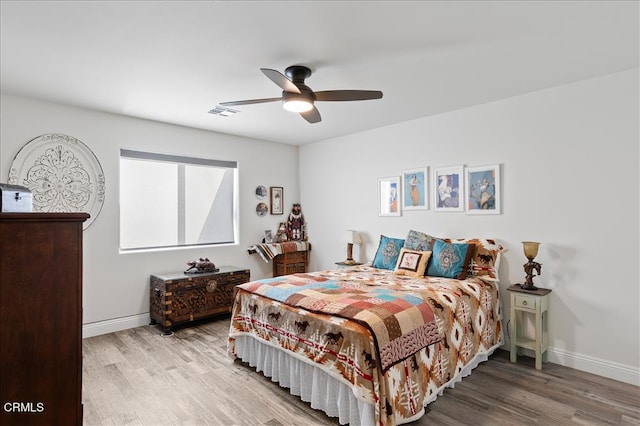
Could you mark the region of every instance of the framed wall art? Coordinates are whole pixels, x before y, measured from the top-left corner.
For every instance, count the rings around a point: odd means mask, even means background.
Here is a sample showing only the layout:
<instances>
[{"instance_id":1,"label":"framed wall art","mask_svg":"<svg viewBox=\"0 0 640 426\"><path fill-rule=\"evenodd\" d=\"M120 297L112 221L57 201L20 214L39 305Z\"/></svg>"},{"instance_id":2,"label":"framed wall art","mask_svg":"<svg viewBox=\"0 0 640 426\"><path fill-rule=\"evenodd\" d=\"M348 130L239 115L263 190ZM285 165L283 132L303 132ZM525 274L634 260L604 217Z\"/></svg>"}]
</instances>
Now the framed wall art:
<instances>
[{"instance_id":1,"label":"framed wall art","mask_svg":"<svg viewBox=\"0 0 640 426\"><path fill-rule=\"evenodd\" d=\"M425 166L424 168L405 170L403 172L402 186L403 188L403 210L415 210L428 209L427 174L427 170Z\"/></svg>"},{"instance_id":2,"label":"framed wall art","mask_svg":"<svg viewBox=\"0 0 640 426\"><path fill-rule=\"evenodd\" d=\"M490 166L467 167L466 185L467 203L466 210L468 214L501 214L500 165L488 165Z\"/></svg>"},{"instance_id":3,"label":"framed wall art","mask_svg":"<svg viewBox=\"0 0 640 426\"><path fill-rule=\"evenodd\" d=\"M451 166L449 167L435 168L433 174L434 211L464 211L463 183L464 177L464 166Z\"/></svg>"},{"instance_id":4,"label":"framed wall art","mask_svg":"<svg viewBox=\"0 0 640 426\"><path fill-rule=\"evenodd\" d=\"M400 177L394 177L378 178L378 196L379 216L401 216L401 202Z\"/></svg>"},{"instance_id":5,"label":"framed wall art","mask_svg":"<svg viewBox=\"0 0 640 426\"><path fill-rule=\"evenodd\" d=\"M270 187L271 215L283 215L283 187Z\"/></svg>"}]
</instances>

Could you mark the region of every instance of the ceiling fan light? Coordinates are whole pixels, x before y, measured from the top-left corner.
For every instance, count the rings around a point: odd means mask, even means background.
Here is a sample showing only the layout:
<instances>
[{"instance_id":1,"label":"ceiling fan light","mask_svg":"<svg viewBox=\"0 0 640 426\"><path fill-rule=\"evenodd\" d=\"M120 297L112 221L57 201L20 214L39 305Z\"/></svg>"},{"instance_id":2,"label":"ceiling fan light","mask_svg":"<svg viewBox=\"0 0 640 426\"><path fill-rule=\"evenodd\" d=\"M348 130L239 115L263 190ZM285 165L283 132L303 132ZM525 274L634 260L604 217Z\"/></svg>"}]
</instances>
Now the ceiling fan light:
<instances>
[{"instance_id":1,"label":"ceiling fan light","mask_svg":"<svg viewBox=\"0 0 640 426\"><path fill-rule=\"evenodd\" d=\"M299 112L305 112L311 110L313 107L313 103L306 99L296 98L291 99L287 99L283 100L283 107L288 111L301 113Z\"/></svg>"}]
</instances>

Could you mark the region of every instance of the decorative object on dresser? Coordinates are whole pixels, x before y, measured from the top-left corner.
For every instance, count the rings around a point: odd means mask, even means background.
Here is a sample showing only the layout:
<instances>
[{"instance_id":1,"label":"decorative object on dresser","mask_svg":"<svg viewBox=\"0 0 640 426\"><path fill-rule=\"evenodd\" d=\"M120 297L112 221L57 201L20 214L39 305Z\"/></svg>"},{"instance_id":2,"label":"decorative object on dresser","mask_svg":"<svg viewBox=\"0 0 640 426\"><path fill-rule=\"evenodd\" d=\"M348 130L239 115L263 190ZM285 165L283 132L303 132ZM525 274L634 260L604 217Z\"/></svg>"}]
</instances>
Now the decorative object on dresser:
<instances>
[{"instance_id":1,"label":"decorative object on dresser","mask_svg":"<svg viewBox=\"0 0 640 426\"><path fill-rule=\"evenodd\" d=\"M33 202L32 192L27 188L22 186L5 184L0 183L0 212L32 212L33 208L32 206Z\"/></svg>"},{"instance_id":2,"label":"decorative object on dresser","mask_svg":"<svg viewBox=\"0 0 640 426\"><path fill-rule=\"evenodd\" d=\"M533 284L533 277L541 275L541 264L534 261L535 257L537 256L540 243L537 242L527 241L522 242L525 256L529 261L523 265L526 274L525 283L521 286L523 290L535 290L539 289ZM532 274L537 271L537 275Z\"/></svg>"},{"instance_id":3,"label":"decorative object on dresser","mask_svg":"<svg viewBox=\"0 0 640 426\"><path fill-rule=\"evenodd\" d=\"M358 243L358 245L362 243L362 239L357 231L353 230L347 230L345 234L345 239L347 243L347 258L342 262L346 265L353 265L357 263L353 258L353 245Z\"/></svg>"},{"instance_id":4,"label":"decorative object on dresser","mask_svg":"<svg viewBox=\"0 0 640 426\"><path fill-rule=\"evenodd\" d=\"M185 275L187 273L195 274L213 272L217 272L220 270L214 266L216 265L207 258L199 258L201 259L188 262L186 264L190 267L185 271Z\"/></svg>"},{"instance_id":5,"label":"decorative object on dresser","mask_svg":"<svg viewBox=\"0 0 640 426\"><path fill-rule=\"evenodd\" d=\"M535 351L535 368L539 370L542 368L542 362L546 360L548 345L548 319L549 299L550 289L537 288L534 290L527 290L518 284L509 286L511 307L510 312L510 360L515 363L517 360L518 348L523 348ZM535 334L534 338L527 337L525 333L527 321L524 317L528 315L533 317L534 321Z\"/></svg>"},{"instance_id":6,"label":"decorative object on dresser","mask_svg":"<svg viewBox=\"0 0 640 426\"><path fill-rule=\"evenodd\" d=\"M9 173L8 184L23 185L33 192L33 210L37 212L87 212L91 217L83 223L84 229L88 228L99 215L105 198L105 177L101 166L97 158L88 146L78 139L64 134L45 134L35 138L24 145L13 160Z\"/></svg>"},{"instance_id":7,"label":"decorative object on dresser","mask_svg":"<svg viewBox=\"0 0 640 426\"><path fill-rule=\"evenodd\" d=\"M179 272L164 274L155 274L150 276L150 325L161 324L164 328L163 335L171 335L173 326L211 317L219 314L231 312L233 300L233 294L235 286L250 281L250 270L229 266L221 266L217 272L211 272L195 275Z\"/></svg>"},{"instance_id":8,"label":"decorative object on dresser","mask_svg":"<svg viewBox=\"0 0 640 426\"><path fill-rule=\"evenodd\" d=\"M308 237L307 235L305 218L301 211L301 205L298 203L294 203L290 214L288 218L287 225L287 237L289 241L306 241Z\"/></svg>"},{"instance_id":9,"label":"decorative object on dresser","mask_svg":"<svg viewBox=\"0 0 640 426\"><path fill-rule=\"evenodd\" d=\"M82 310L83 224L90 216L85 213L0 213L0 348L0 398L4 408L0 412L0 425L82 425ZM9 404L20 404L20 410L8 410Z\"/></svg>"},{"instance_id":10,"label":"decorative object on dresser","mask_svg":"<svg viewBox=\"0 0 640 426\"><path fill-rule=\"evenodd\" d=\"M277 231L273 242L279 243L286 242L288 237L287 236L287 226L286 222L281 222Z\"/></svg>"}]
</instances>

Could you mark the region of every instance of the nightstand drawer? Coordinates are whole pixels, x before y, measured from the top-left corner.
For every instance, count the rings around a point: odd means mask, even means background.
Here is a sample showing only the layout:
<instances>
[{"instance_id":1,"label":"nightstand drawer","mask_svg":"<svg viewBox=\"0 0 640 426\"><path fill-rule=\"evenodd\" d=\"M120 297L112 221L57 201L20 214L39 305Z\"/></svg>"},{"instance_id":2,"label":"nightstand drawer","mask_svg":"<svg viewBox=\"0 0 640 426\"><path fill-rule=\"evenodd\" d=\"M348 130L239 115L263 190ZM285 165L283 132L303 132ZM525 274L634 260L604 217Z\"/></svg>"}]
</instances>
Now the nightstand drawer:
<instances>
[{"instance_id":1,"label":"nightstand drawer","mask_svg":"<svg viewBox=\"0 0 640 426\"><path fill-rule=\"evenodd\" d=\"M536 309L536 303L539 303L539 298L520 294L515 294L515 306L521 309L525 309L535 311Z\"/></svg>"}]
</instances>

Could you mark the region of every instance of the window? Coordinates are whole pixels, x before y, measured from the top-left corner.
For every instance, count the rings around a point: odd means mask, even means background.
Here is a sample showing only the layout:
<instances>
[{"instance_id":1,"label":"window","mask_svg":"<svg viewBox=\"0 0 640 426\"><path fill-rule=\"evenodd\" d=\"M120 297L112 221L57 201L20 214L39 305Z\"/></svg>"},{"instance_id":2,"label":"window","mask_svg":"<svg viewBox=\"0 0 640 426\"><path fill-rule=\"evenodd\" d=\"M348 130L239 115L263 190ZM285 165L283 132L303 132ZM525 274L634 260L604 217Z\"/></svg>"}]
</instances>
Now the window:
<instances>
[{"instance_id":1,"label":"window","mask_svg":"<svg viewBox=\"0 0 640 426\"><path fill-rule=\"evenodd\" d=\"M223 161L134 151L121 149L120 154L120 250L133 250L201 245L231 244L237 242L237 162Z\"/></svg>"}]
</instances>

